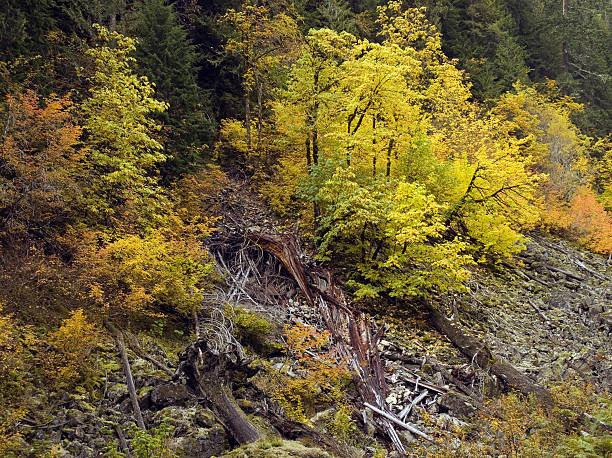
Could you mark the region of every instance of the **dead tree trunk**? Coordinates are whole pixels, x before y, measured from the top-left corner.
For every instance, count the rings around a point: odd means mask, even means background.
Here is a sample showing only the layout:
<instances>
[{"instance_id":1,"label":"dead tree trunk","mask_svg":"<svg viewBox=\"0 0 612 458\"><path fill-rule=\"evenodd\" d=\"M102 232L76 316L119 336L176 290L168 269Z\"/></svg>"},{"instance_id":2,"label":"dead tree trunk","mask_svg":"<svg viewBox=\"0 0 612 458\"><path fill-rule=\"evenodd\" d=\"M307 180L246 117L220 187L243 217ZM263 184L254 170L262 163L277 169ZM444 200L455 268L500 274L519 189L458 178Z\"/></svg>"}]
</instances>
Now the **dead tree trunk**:
<instances>
[{"instance_id":1,"label":"dead tree trunk","mask_svg":"<svg viewBox=\"0 0 612 458\"><path fill-rule=\"evenodd\" d=\"M331 273L320 270L310 270L308 275L301 261L300 249L294 237L287 235L277 237L260 233L249 233L248 238L278 259L292 276L310 305L319 309L326 325L332 336L338 352L348 363L352 371L355 383L363 402L374 406L382 412L389 413L386 398L388 390L384 375L384 370L377 347L378 342L382 337L384 327L373 336L368 322L364 314L353 312L348 305L340 289L336 287ZM379 433L390 440L399 453L405 454L406 451L391 421L381 415L376 423Z\"/></svg>"},{"instance_id":2,"label":"dead tree trunk","mask_svg":"<svg viewBox=\"0 0 612 458\"><path fill-rule=\"evenodd\" d=\"M240 444L250 443L261 438L261 434L238 405L232 393L231 386L232 371L239 369L243 371L247 370L246 365L242 360L241 352L235 349L226 349L222 353L212 349L207 345L207 339L199 339L191 344L180 356L179 370L185 373L189 381L189 385L206 399L236 441Z\"/></svg>"},{"instance_id":3,"label":"dead tree trunk","mask_svg":"<svg viewBox=\"0 0 612 458\"><path fill-rule=\"evenodd\" d=\"M110 323L111 322L105 321L105 326L111 333L114 337L119 350L126 380L128 390L135 418L137 424L140 429L147 430L142 416L134 383L124 341L123 333Z\"/></svg>"},{"instance_id":4,"label":"dead tree trunk","mask_svg":"<svg viewBox=\"0 0 612 458\"><path fill-rule=\"evenodd\" d=\"M465 334L439 311L434 308L430 303L424 302L425 307L434 326L439 332L447 337L466 357L477 362L480 367L489 370L503 381L506 385L515 389L526 395L534 395L539 402L547 408L553 407L553 399L551 394L548 390L517 370L503 358L493 355L485 343Z\"/></svg>"}]
</instances>

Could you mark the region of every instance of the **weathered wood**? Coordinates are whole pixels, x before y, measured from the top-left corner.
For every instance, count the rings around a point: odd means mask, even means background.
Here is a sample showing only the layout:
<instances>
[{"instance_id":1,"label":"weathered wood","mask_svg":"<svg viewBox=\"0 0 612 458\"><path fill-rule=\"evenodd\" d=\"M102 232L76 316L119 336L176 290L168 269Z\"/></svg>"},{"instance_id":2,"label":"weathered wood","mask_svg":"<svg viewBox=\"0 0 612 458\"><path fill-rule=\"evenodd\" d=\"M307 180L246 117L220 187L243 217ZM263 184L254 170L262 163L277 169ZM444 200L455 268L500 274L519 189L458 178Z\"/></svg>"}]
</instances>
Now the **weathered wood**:
<instances>
[{"instance_id":1,"label":"weathered wood","mask_svg":"<svg viewBox=\"0 0 612 458\"><path fill-rule=\"evenodd\" d=\"M241 353L235 349L226 349L223 353L215 354L208 348L206 339L199 339L192 343L180 356L179 370L187 376L189 386L196 390L209 404L224 424L234 439L240 444L244 444L256 441L262 437L258 429L251 423L246 415L238 405L232 393L230 382L232 372L238 370L249 371L247 362L243 361Z\"/></svg>"},{"instance_id":2,"label":"weathered wood","mask_svg":"<svg viewBox=\"0 0 612 458\"><path fill-rule=\"evenodd\" d=\"M399 413L398 418L402 421L404 421L406 417L408 417L413 407L417 404L427 396L427 391L425 390L416 397Z\"/></svg>"},{"instance_id":3,"label":"weathered wood","mask_svg":"<svg viewBox=\"0 0 612 458\"><path fill-rule=\"evenodd\" d=\"M127 340L130 347L135 354L149 362L159 369L163 371L170 376L174 376L175 372L171 369L162 363L158 361L150 356L143 350L135 336L128 332L123 332Z\"/></svg>"},{"instance_id":4,"label":"weathered wood","mask_svg":"<svg viewBox=\"0 0 612 458\"><path fill-rule=\"evenodd\" d=\"M486 344L475 338L467 335L456 326L451 323L441 312L437 310L428 302L424 301L424 305L428 312L432 323L439 332L444 335L465 355L470 359L475 361L484 369L489 370L507 385L519 391L525 395L533 395L545 408L553 408L553 399L551 394L548 390L517 370L503 358L493 355Z\"/></svg>"},{"instance_id":5,"label":"weathered wood","mask_svg":"<svg viewBox=\"0 0 612 458\"><path fill-rule=\"evenodd\" d=\"M130 366L124 340L123 333L108 321L104 321L105 326L114 337L119 350L128 390L136 422L139 428L147 430L141 412Z\"/></svg>"},{"instance_id":6,"label":"weathered wood","mask_svg":"<svg viewBox=\"0 0 612 458\"><path fill-rule=\"evenodd\" d=\"M435 392L443 394L449 391L442 387L437 386L421 380L416 379L402 374L397 374L400 378L408 382L415 384L415 386L421 386Z\"/></svg>"},{"instance_id":7,"label":"weathered wood","mask_svg":"<svg viewBox=\"0 0 612 458\"><path fill-rule=\"evenodd\" d=\"M483 396L467 386L462 382L451 374L448 370L432 358L428 357L427 362L434 367L435 370L442 373L443 377L455 385L458 389L471 398L475 401L477 406L480 406L483 400Z\"/></svg>"},{"instance_id":8,"label":"weathered wood","mask_svg":"<svg viewBox=\"0 0 612 458\"><path fill-rule=\"evenodd\" d=\"M301 253L295 238L289 235L275 236L260 233L250 232L247 237L263 249L276 257L295 280L310 306L317 307L340 355L350 366L358 390L363 400L373 405L377 405L384 410L386 406L386 395L388 391L384 375L384 368L377 347L377 342L382 336L383 330L379 330L374 337L364 314L353 312L339 289L335 287L333 276L328 272L317 269L310 278L301 261ZM376 424L382 434L388 437L398 452L405 455L406 451L392 423L383 417Z\"/></svg>"},{"instance_id":9,"label":"weathered wood","mask_svg":"<svg viewBox=\"0 0 612 458\"><path fill-rule=\"evenodd\" d=\"M582 277L573 273L556 267L549 264L543 264L543 266L549 270L560 273L581 282L585 281L584 277Z\"/></svg>"},{"instance_id":10,"label":"weathered wood","mask_svg":"<svg viewBox=\"0 0 612 458\"><path fill-rule=\"evenodd\" d=\"M550 324L550 321L546 316L534 303L531 299L528 299L528 302L531 306L538 314L544 321L545 323Z\"/></svg>"},{"instance_id":11,"label":"weathered wood","mask_svg":"<svg viewBox=\"0 0 612 458\"><path fill-rule=\"evenodd\" d=\"M581 414L580 419L583 423L594 423L596 427L600 429L608 432L612 434L612 425L611 425L600 420L585 412Z\"/></svg>"},{"instance_id":12,"label":"weathered wood","mask_svg":"<svg viewBox=\"0 0 612 458\"><path fill-rule=\"evenodd\" d=\"M575 259L573 261L576 265L589 273L600 280L605 281L609 279L604 276L598 272L590 268L580 261Z\"/></svg>"},{"instance_id":13,"label":"weathered wood","mask_svg":"<svg viewBox=\"0 0 612 458\"><path fill-rule=\"evenodd\" d=\"M364 405L369 408L373 411L393 422L403 428L429 441L433 442L433 438L414 427L400 420L394 416L389 413L382 410L366 402L365 401Z\"/></svg>"},{"instance_id":14,"label":"weathered wood","mask_svg":"<svg viewBox=\"0 0 612 458\"><path fill-rule=\"evenodd\" d=\"M119 443L120 447L124 454L126 458L131 458L131 454L124 434L120 426L121 425L116 424L115 426L115 430L117 435L119 439Z\"/></svg>"}]
</instances>

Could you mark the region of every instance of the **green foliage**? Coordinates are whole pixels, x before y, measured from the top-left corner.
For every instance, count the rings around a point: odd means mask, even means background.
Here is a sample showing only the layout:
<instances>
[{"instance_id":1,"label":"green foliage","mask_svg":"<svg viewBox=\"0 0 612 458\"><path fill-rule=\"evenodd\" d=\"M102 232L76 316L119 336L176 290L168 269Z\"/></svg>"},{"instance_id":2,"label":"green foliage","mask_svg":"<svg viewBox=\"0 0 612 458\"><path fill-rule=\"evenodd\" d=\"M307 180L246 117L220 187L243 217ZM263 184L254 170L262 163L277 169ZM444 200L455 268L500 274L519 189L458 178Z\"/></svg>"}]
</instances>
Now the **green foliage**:
<instances>
[{"instance_id":1,"label":"green foliage","mask_svg":"<svg viewBox=\"0 0 612 458\"><path fill-rule=\"evenodd\" d=\"M320 230L324 233L319 250L322 256L329 257L332 253L351 265L356 275L347 283L356 288L356 297L375 297L382 293L402 298L423 294L431 288L441 291L457 287L469 275L463 267L471 262L471 257L460 254L467 246L458 239L448 242L441 239L445 228L443 221L443 207L435 202L435 198L421 185L400 180L385 181L379 180L363 185L357 182L353 173L341 169L321 188L318 199L327 211L321 220Z\"/></svg>"},{"instance_id":2,"label":"green foliage","mask_svg":"<svg viewBox=\"0 0 612 458\"><path fill-rule=\"evenodd\" d=\"M293 67L283 99L275 105L278 130L288 138L280 172L280 188L268 187L265 192L281 210L292 204L285 191L313 203L320 258L344 263L359 297L374 297L382 293L402 298L457 287L468 277L464 266L472 261L467 251L504 257L521 249L520 229L533 226L538 216L535 189L542 176L534 173L532 156L521 148L522 144L499 128L499 120L470 102L469 86L464 83L464 76L442 52L440 35L419 9L402 10L400 1L379 8L378 28L382 42L375 43L327 30L310 31L302 56Z\"/></svg>"},{"instance_id":3,"label":"green foliage","mask_svg":"<svg viewBox=\"0 0 612 458\"><path fill-rule=\"evenodd\" d=\"M178 458L178 454L174 450L169 447L169 441L173 435L175 427L164 419L158 426L149 430L144 430L134 426L129 431L129 454L137 458ZM120 451L117 444L113 442L109 446L104 456L108 458L117 458L124 457L127 455Z\"/></svg>"},{"instance_id":4,"label":"green foliage","mask_svg":"<svg viewBox=\"0 0 612 458\"><path fill-rule=\"evenodd\" d=\"M163 420L160 425L148 431L135 427L129 433L131 438L130 445L132 455L138 458L174 458L180 456L168 447L168 442L172 435L175 427Z\"/></svg>"},{"instance_id":5,"label":"green foliage","mask_svg":"<svg viewBox=\"0 0 612 458\"><path fill-rule=\"evenodd\" d=\"M86 145L88 149L85 172L90 184L86 191L86 206L88 214L88 222L110 228L120 225L143 227L155 227L159 215L157 197L157 179L151 176L157 166L165 160L161 145L152 135L161 127L149 117L152 113L164 111L168 105L153 98L153 88L146 77L135 75L132 70L135 60L129 55L136 49L134 40L96 25L100 45L88 50L87 54L93 59L93 72L88 78L91 85L88 98L81 103L80 109L85 118Z\"/></svg>"},{"instance_id":6,"label":"green foliage","mask_svg":"<svg viewBox=\"0 0 612 458\"><path fill-rule=\"evenodd\" d=\"M274 324L269 321L262 315L249 310L237 307L228 307L226 309L227 316L232 321L235 331L237 339L244 345L248 345L256 351L261 351L265 349L267 345L267 340L274 328Z\"/></svg>"},{"instance_id":7,"label":"green foliage","mask_svg":"<svg viewBox=\"0 0 612 458\"><path fill-rule=\"evenodd\" d=\"M157 97L169 103L168 110L155 116L164 122L164 130L168 137L167 150L171 155L162 168L165 175L176 176L192 170L201 161L206 143L211 139L214 129L214 123L210 113L210 102L205 91L198 86L197 80L199 55L195 46L191 43L186 31L179 23L175 8L162 0L141 0L134 7L131 14L124 20L129 33L137 38L136 48L134 53L136 66L140 73L144 74L155 87Z\"/></svg>"}]
</instances>

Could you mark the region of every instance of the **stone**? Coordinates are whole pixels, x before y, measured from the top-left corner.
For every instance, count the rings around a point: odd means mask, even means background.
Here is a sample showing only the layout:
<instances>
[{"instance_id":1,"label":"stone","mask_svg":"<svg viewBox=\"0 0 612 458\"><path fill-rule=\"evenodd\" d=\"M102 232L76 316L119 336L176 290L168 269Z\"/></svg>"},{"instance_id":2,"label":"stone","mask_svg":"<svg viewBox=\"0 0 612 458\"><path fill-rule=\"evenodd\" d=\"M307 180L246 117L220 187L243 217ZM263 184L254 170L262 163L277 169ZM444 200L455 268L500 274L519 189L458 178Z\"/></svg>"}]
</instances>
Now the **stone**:
<instances>
[{"instance_id":1,"label":"stone","mask_svg":"<svg viewBox=\"0 0 612 458\"><path fill-rule=\"evenodd\" d=\"M208 429L199 428L187 436L175 438L170 441L171 448L180 450L180 456L184 458L208 458L219 455L229 446L227 437L225 431L221 426L218 425Z\"/></svg>"},{"instance_id":2,"label":"stone","mask_svg":"<svg viewBox=\"0 0 612 458\"><path fill-rule=\"evenodd\" d=\"M466 417L472 415L476 411L476 407L473 406L469 397L460 394L452 391L449 391L441 396L438 401L438 404L441 410L449 411L452 415Z\"/></svg>"},{"instance_id":3,"label":"stone","mask_svg":"<svg viewBox=\"0 0 612 458\"><path fill-rule=\"evenodd\" d=\"M164 407L172 405L184 405L191 397L185 385L174 383L169 383L154 387L151 391L151 402L158 407Z\"/></svg>"}]
</instances>

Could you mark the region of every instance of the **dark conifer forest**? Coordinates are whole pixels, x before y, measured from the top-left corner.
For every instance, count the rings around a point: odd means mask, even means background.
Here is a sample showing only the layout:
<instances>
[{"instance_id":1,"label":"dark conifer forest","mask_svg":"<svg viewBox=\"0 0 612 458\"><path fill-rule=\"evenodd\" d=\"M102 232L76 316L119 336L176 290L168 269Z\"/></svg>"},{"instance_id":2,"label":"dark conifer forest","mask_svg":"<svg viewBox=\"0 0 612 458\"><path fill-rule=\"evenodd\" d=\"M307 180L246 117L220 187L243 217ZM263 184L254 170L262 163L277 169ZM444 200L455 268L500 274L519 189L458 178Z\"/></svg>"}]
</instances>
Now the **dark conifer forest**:
<instances>
[{"instance_id":1,"label":"dark conifer forest","mask_svg":"<svg viewBox=\"0 0 612 458\"><path fill-rule=\"evenodd\" d=\"M598 0L2 0L0 8L0 457L610 457L612 448L612 1Z\"/></svg>"}]
</instances>

